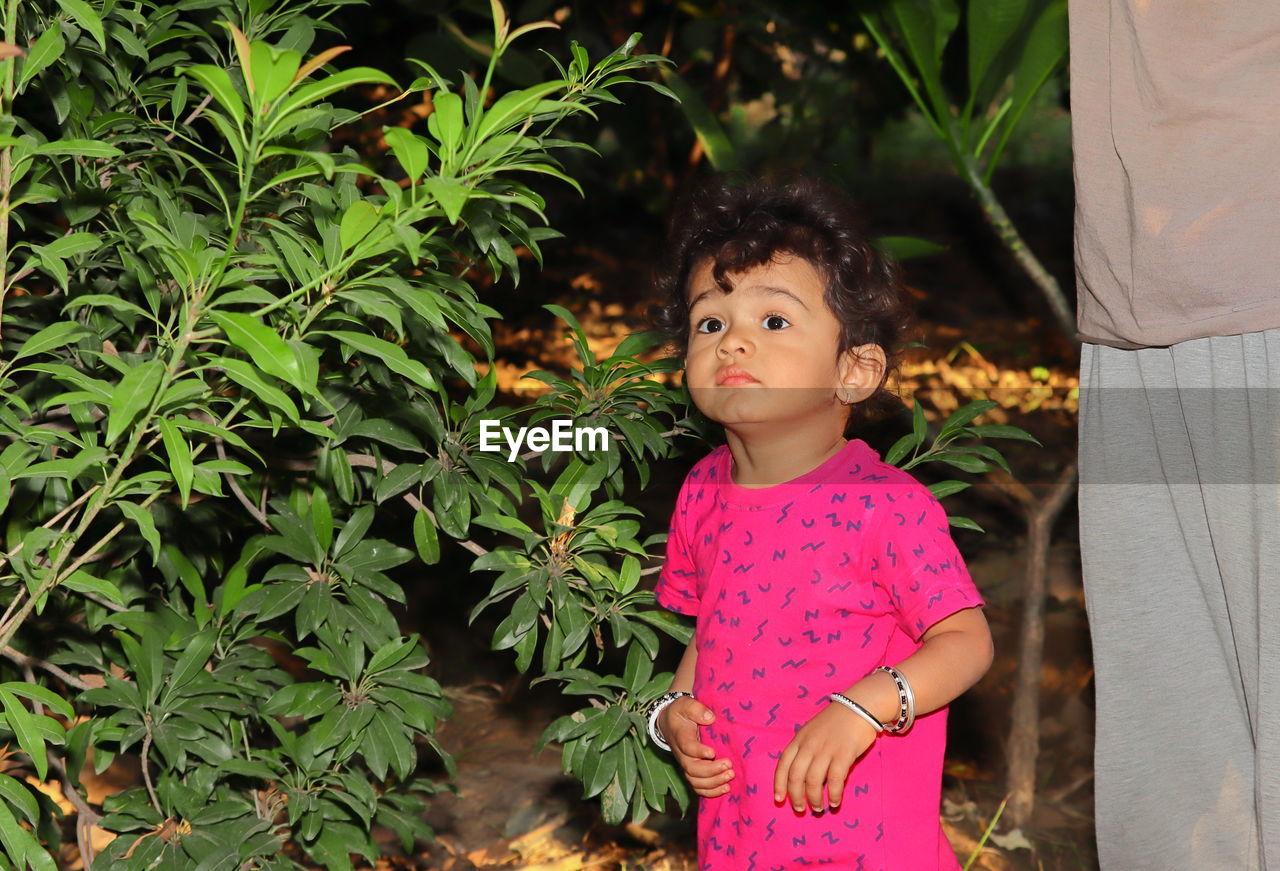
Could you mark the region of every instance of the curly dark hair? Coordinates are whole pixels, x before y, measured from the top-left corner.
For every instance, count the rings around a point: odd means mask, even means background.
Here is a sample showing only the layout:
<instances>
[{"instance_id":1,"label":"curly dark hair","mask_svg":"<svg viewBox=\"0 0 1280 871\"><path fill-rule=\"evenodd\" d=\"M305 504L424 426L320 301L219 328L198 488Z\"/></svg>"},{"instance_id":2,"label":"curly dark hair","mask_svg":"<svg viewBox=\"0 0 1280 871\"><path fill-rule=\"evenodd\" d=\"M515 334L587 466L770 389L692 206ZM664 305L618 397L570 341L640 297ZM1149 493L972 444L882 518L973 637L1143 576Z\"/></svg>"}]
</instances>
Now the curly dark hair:
<instances>
[{"instance_id":1,"label":"curly dark hair","mask_svg":"<svg viewBox=\"0 0 1280 871\"><path fill-rule=\"evenodd\" d=\"M874 343L883 348L892 370L895 364L895 347L912 322L912 308L896 262L876 248L861 228L862 223L843 196L812 178L800 177L779 180L718 176L699 186L673 214L668 235L668 262L656 281L665 305L650 307L648 315L653 327L668 339L682 358L687 353L690 330L687 285L691 272L708 257L712 260L714 281L726 294L733 290L728 274L764 265L780 255L799 256L808 261L825 281L824 299L842 327L837 356L851 348ZM898 403L884 391L883 382L873 397L858 406L891 407Z\"/></svg>"}]
</instances>

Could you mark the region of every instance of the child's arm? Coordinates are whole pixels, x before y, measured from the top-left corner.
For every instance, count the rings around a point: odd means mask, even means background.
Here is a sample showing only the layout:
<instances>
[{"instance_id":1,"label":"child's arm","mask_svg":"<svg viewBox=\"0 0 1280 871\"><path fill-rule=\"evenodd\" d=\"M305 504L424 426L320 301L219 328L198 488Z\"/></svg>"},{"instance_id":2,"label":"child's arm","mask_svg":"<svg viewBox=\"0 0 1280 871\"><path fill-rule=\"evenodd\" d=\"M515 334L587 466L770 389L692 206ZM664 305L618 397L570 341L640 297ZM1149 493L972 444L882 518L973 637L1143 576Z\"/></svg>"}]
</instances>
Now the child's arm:
<instances>
[{"instance_id":1,"label":"child's arm","mask_svg":"<svg viewBox=\"0 0 1280 871\"><path fill-rule=\"evenodd\" d=\"M843 706L834 703L823 709L798 731L779 759L775 774L775 802L788 797L796 811L803 811L806 803L815 810L824 810L823 791L824 784L833 809L841 802L846 779L854 763L878 736L869 723ZM941 620L925 631L920 649L895 666L909 681L914 694L917 716L942 708L976 683L990 667L994 654L989 628L981 608L967 608ZM868 710L880 723L891 723L898 718L899 694L891 676L877 670L843 692Z\"/></svg>"},{"instance_id":2,"label":"child's arm","mask_svg":"<svg viewBox=\"0 0 1280 871\"><path fill-rule=\"evenodd\" d=\"M716 760L714 750L700 741L699 726L712 724L716 718L711 709L691 697L682 697L668 705L658 716L657 729L671 746L673 754L696 794L709 798L727 793L729 789L727 783L735 777L728 759ZM697 658L696 641L692 638L673 677L670 691L692 692Z\"/></svg>"}]
</instances>

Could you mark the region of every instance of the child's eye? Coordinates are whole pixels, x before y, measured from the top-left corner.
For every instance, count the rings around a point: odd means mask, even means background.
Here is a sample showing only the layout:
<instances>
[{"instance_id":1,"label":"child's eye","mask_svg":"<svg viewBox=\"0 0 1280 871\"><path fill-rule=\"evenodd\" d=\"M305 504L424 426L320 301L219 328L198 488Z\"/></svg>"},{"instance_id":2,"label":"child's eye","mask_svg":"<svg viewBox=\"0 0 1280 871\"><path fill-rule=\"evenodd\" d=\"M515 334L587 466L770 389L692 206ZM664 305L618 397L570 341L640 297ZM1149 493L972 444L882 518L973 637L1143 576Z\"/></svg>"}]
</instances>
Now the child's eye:
<instances>
[{"instance_id":1,"label":"child's eye","mask_svg":"<svg viewBox=\"0 0 1280 871\"><path fill-rule=\"evenodd\" d=\"M763 323L768 330L775 331L784 329L791 324L783 315L772 313L765 316ZM782 325L777 325L779 321Z\"/></svg>"},{"instance_id":2,"label":"child's eye","mask_svg":"<svg viewBox=\"0 0 1280 871\"><path fill-rule=\"evenodd\" d=\"M699 321L695 327L695 331L701 333L708 333L719 332L723 326L717 318L711 317L705 317ZM714 324L714 328L704 329L704 328Z\"/></svg>"}]
</instances>

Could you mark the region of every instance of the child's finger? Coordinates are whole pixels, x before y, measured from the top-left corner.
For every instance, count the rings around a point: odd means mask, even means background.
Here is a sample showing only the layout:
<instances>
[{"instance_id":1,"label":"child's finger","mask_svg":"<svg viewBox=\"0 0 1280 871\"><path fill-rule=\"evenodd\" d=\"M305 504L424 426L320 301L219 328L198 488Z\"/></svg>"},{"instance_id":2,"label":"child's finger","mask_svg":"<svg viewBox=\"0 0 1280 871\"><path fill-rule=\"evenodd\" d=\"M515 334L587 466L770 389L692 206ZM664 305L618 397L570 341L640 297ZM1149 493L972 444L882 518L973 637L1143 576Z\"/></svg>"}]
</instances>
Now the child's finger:
<instances>
[{"instance_id":1,"label":"child's finger","mask_svg":"<svg viewBox=\"0 0 1280 871\"><path fill-rule=\"evenodd\" d=\"M809 802L808 798L812 791L809 785L810 779L817 771L813 758L798 751L797 757L789 772L787 784L787 790L792 806L796 811L801 812L805 810L806 806L816 809L821 808L820 793L818 802Z\"/></svg>"},{"instance_id":2,"label":"child's finger","mask_svg":"<svg viewBox=\"0 0 1280 871\"><path fill-rule=\"evenodd\" d=\"M704 790L695 788L694 792L701 797L706 798L715 798L727 794L731 790L729 786L725 785L716 788Z\"/></svg>"},{"instance_id":3,"label":"child's finger","mask_svg":"<svg viewBox=\"0 0 1280 871\"><path fill-rule=\"evenodd\" d=\"M687 779L692 787L696 789L712 789L727 784L735 778L734 771L730 770L710 777L698 777L687 775Z\"/></svg>"},{"instance_id":4,"label":"child's finger","mask_svg":"<svg viewBox=\"0 0 1280 871\"><path fill-rule=\"evenodd\" d=\"M824 786L828 780L830 764L829 758L814 758L809 765L804 780L805 792L809 807L816 811L822 811L826 809L826 804L823 796Z\"/></svg>"},{"instance_id":5,"label":"child's finger","mask_svg":"<svg viewBox=\"0 0 1280 871\"><path fill-rule=\"evenodd\" d=\"M715 756L715 750L699 740L695 729L688 733L682 732L678 734L676 741L672 742L672 746L677 748L685 755L697 759L713 760Z\"/></svg>"},{"instance_id":6,"label":"child's finger","mask_svg":"<svg viewBox=\"0 0 1280 871\"><path fill-rule=\"evenodd\" d=\"M829 768L826 781L829 804L832 809L837 808L841 803L847 779L852 767L850 763L835 758Z\"/></svg>"},{"instance_id":7,"label":"child's finger","mask_svg":"<svg viewBox=\"0 0 1280 871\"><path fill-rule=\"evenodd\" d=\"M775 802L781 802L786 798L788 790L788 782L792 765L796 755L796 749L793 741L786 746L775 768L774 795Z\"/></svg>"},{"instance_id":8,"label":"child's finger","mask_svg":"<svg viewBox=\"0 0 1280 871\"><path fill-rule=\"evenodd\" d=\"M732 769L731 764L727 759L710 760L694 758L683 755L678 757L678 761L687 776L706 777L714 777Z\"/></svg>"},{"instance_id":9,"label":"child's finger","mask_svg":"<svg viewBox=\"0 0 1280 871\"><path fill-rule=\"evenodd\" d=\"M715 721L715 715L711 708L700 702L694 699L689 699L685 709L681 711L682 714L699 725L709 725Z\"/></svg>"},{"instance_id":10,"label":"child's finger","mask_svg":"<svg viewBox=\"0 0 1280 871\"><path fill-rule=\"evenodd\" d=\"M813 763L813 757L803 750L798 748L786 774L785 787L785 792L790 801L793 808L798 812L803 812L806 807L806 794L808 790L807 786ZM815 809L821 805L814 804Z\"/></svg>"}]
</instances>

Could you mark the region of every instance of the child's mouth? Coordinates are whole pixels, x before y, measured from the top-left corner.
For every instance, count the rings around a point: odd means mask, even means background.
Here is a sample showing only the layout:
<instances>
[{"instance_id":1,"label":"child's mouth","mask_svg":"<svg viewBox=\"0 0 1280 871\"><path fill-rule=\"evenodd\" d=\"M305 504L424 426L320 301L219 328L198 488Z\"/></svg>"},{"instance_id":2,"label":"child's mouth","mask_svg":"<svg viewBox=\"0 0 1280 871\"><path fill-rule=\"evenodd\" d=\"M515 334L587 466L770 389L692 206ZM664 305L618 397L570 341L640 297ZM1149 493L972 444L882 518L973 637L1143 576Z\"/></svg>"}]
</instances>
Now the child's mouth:
<instances>
[{"instance_id":1,"label":"child's mouth","mask_svg":"<svg viewBox=\"0 0 1280 871\"><path fill-rule=\"evenodd\" d=\"M746 384L759 383L756 379L744 370L739 367L733 366L724 369L717 373L716 382L716 386L734 386Z\"/></svg>"}]
</instances>

